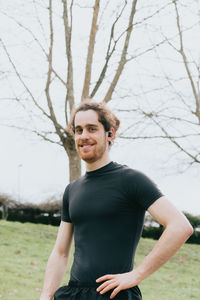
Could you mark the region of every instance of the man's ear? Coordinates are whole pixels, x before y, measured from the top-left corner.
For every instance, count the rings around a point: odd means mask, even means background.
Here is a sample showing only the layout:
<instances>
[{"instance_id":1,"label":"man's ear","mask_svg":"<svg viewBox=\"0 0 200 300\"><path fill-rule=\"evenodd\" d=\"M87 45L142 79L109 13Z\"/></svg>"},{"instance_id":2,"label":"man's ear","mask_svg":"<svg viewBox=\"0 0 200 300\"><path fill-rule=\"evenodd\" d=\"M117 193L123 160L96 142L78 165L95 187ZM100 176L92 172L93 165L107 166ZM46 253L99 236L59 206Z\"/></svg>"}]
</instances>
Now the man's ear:
<instances>
[{"instance_id":1,"label":"man's ear","mask_svg":"<svg viewBox=\"0 0 200 300\"><path fill-rule=\"evenodd\" d=\"M112 137L112 139L113 139L115 135L115 131L114 128L110 128L110 130L108 132L108 137Z\"/></svg>"}]
</instances>

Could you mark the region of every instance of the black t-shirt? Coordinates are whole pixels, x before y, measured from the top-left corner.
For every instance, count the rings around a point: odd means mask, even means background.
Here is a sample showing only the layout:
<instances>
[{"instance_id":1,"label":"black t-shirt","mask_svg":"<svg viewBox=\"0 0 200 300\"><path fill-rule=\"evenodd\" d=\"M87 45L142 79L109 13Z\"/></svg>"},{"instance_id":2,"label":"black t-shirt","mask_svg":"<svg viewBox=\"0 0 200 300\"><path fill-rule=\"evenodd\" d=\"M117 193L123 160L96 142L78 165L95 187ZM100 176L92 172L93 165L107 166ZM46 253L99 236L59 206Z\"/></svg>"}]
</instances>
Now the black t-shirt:
<instances>
[{"instance_id":1,"label":"black t-shirt","mask_svg":"<svg viewBox=\"0 0 200 300\"><path fill-rule=\"evenodd\" d=\"M71 270L70 279L82 282L94 282L97 278L106 274L111 274L122 273L131 271L133 267L135 251L141 235L145 212L152 203L162 196L162 194L157 187L147 176L140 172L123 165L111 161L110 163L99 169L89 172L67 186L63 198L61 220L67 222L72 222L74 226L75 251L73 264Z\"/></svg>"}]
</instances>

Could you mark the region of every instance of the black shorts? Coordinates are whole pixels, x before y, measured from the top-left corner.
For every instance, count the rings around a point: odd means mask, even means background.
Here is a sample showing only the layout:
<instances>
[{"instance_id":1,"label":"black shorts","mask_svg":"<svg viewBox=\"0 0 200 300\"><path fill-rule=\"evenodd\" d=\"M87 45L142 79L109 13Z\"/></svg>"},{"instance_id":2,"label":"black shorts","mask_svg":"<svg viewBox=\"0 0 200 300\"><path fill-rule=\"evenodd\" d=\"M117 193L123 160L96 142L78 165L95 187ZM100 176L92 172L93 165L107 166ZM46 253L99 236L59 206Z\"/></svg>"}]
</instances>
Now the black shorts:
<instances>
[{"instance_id":1,"label":"black shorts","mask_svg":"<svg viewBox=\"0 0 200 300\"><path fill-rule=\"evenodd\" d=\"M54 300L110 300L110 296L112 292L112 290L109 291L104 294L101 295L100 293L96 291L97 287L103 283L92 283L72 281L70 280L68 284L68 285L60 287L55 293L54 296ZM138 286L136 286L125 290L121 290L113 299L114 300L142 300L142 296L140 290Z\"/></svg>"}]
</instances>

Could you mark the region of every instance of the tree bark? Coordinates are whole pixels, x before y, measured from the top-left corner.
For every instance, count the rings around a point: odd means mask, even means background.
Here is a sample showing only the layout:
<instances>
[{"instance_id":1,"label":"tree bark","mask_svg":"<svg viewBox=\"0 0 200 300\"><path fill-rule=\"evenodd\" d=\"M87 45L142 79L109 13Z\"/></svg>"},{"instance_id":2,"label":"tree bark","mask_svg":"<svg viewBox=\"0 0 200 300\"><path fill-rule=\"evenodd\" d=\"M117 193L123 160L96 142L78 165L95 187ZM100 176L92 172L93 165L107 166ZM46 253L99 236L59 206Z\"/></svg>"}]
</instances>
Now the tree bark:
<instances>
[{"instance_id":1,"label":"tree bark","mask_svg":"<svg viewBox=\"0 0 200 300\"><path fill-rule=\"evenodd\" d=\"M72 152L70 149L70 154L68 151L69 163L70 177L70 181L71 183L74 179L75 180L81 176L81 161L75 149Z\"/></svg>"},{"instance_id":2,"label":"tree bark","mask_svg":"<svg viewBox=\"0 0 200 300\"><path fill-rule=\"evenodd\" d=\"M91 78L91 73L93 58L94 52L94 48L96 35L98 28L97 22L98 18L99 10L99 4L100 0L96 0L95 2L93 16L91 27L89 42L88 47L88 52L87 56L85 74L84 83L81 100L82 101L87 98L89 97L89 90Z\"/></svg>"},{"instance_id":3,"label":"tree bark","mask_svg":"<svg viewBox=\"0 0 200 300\"><path fill-rule=\"evenodd\" d=\"M74 179L75 180L81 176L81 161L76 151L75 146L74 140L73 137L68 137L64 145L65 150L67 153L69 161L69 180L71 183Z\"/></svg>"},{"instance_id":4,"label":"tree bark","mask_svg":"<svg viewBox=\"0 0 200 300\"><path fill-rule=\"evenodd\" d=\"M120 61L119 60L118 66L113 79L104 98L103 102L105 102L106 103L110 101L114 90L122 73L123 70L126 63L127 50L128 48L131 35L133 28L133 19L135 15L136 11L136 8L137 0L134 0L132 3L132 7L131 12L129 18L129 22L125 39L123 49L122 49Z\"/></svg>"}]
</instances>

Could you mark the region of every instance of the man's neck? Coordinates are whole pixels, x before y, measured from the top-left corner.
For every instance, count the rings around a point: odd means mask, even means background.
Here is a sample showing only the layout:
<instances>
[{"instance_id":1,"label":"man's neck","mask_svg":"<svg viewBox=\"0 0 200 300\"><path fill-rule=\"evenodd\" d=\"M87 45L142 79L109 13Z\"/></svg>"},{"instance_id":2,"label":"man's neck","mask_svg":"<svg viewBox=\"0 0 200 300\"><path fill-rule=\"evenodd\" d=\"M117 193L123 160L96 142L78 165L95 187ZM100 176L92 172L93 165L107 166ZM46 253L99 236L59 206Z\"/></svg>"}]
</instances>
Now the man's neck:
<instances>
[{"instance_id":1,"label":"man's neck","mask_svg":"<svg viewBox=\"0 0 200 300\"><path fill-rule=\"evenodd\" d=\"M111 159L109 157L109 156L105 158L97 161L93 163L86 163L86 171L90 172L103 167L111 162Z\"/></svg>"}]
</instances>

